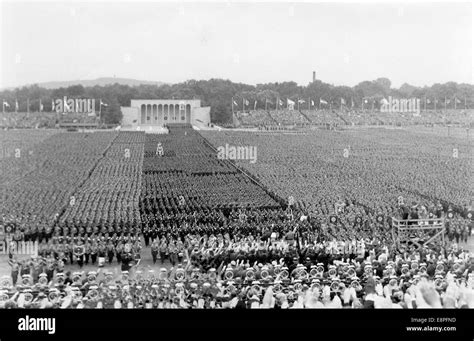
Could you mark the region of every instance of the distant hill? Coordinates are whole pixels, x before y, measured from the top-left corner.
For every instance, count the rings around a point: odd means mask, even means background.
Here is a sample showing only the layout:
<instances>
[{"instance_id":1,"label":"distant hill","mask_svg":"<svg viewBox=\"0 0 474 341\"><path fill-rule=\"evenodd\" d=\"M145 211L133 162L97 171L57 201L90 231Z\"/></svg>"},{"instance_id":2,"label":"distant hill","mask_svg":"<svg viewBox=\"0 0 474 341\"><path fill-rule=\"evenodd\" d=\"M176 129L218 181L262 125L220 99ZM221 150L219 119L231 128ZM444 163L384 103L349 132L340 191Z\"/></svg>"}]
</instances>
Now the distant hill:
<instances>
[{"instance_id":1,"label":"distant hill","mask_svg":"<svg viewBox=\"0 0 474 341\"><path fill-rule=\"evenodd\" d=\"M117 83L122 85L137 86L142 84L153 85L162 85L166 83L155 81L149 81L124 78L106 77L91 80L84 80L62 81L54 81L50 82L38 83L37 82L38 86L48 89L54 89L64 87L68 87L74 85L81 85L85 87L102 86L113 84Z\"/></svg>"}]
</instances>

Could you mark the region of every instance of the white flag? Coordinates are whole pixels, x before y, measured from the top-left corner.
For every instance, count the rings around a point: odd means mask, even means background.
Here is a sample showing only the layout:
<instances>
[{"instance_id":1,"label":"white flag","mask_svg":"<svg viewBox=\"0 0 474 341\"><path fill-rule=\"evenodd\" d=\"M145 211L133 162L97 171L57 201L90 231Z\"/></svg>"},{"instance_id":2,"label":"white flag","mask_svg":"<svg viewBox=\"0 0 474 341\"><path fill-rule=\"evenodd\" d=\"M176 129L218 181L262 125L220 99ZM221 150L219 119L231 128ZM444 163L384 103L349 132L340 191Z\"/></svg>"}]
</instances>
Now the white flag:
<instances>
[{"instance_id":1,"label":"white flag","mask_svg":"<svg viewBox=\"0 0 474 341\"><path fill-rule=\"evenodd\" d=\"M105 103L104 102L100 101L100 105L103 106L107 107L109 105Z\"/></svg>"},{"instance_id":2,"label":"white flag","mask_svg":"<svg viewBox=\"0 0 474 341\"><path fill-rule=\"evenodd\" d=\"M287 105L294 105L295 103L295 102L289 99L287 99Z\"/></svg>"},{"instance_id":3,"label":"white flag","mask_svg":"<svg viewBox=\"0 0 474 341\"><path fill-rule=\"evenodd\" d=\"M305 103L305 100L301 99L297 101L299 102L297 103L303 104L301 103Z\"/></svg>"},{"instance_id":4,"label":"white flag","mask_svg":"<svg viewBox=\"0 0 474 341\"><path fill-rule=\"evenodd\" d=\"M387 99L383 98L382 97L381 103L384 105L388 105L389 103Z\"/></svg>"},{"instance_id":5,"label":"white flag","mask_svg":"<svg viewBox=\"0 0 474 341\"><path fill-rule=\"evenodd\" d=\"M314 106L315 105L313 100L311 100L311 105Z\"/></svg>"},{"instance_id":6,"label":"white flag","mask_svg":"<svg viewBox=\"0 0 474 341\"><path fill-rule=\"evenodd\" d=\"M5 101L3 101L3 106L10 107L9 103Z\"/></svg>"},{"instance_id":7,"label":"white flag","mask_svg":"<svg viewBox=\"0 0 474 341\"><path fill-rule=\"evenodd\" d=\"M322 99L320 99L320 104L326 104L327 106L328 102Z\"/></svg>"}]
</instances>

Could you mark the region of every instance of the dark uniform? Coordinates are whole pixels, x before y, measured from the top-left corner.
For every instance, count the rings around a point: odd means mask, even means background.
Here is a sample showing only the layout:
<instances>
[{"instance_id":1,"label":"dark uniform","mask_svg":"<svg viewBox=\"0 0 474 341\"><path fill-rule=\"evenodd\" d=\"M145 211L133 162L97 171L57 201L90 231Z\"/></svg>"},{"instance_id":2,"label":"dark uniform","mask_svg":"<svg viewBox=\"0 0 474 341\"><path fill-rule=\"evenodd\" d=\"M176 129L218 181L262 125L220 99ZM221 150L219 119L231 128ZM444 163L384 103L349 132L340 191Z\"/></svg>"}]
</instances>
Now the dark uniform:
<instances>
[{"instance_id":1,"label":"dark uniform","mask_svg":"<svg viewBox=\"0 0 474 341\"><path fill-rule=\"evenodd\" d=\"M109 243L107 246L107 253L109 264L111 264L113 260L114 254L115 249L112 243Z\"/></svg>"},{"instance_id":2,"label":"dark uniform","mask_svg":"<svg viewBox=\"0 0 474 341\"><path fill-rule=\"evenodd\" d=\"M151 252L153 260L153 263L156 264L158 254L159 250L159 246L157 241L154 241L151 246Z\"/></svg>"}]
</instances>

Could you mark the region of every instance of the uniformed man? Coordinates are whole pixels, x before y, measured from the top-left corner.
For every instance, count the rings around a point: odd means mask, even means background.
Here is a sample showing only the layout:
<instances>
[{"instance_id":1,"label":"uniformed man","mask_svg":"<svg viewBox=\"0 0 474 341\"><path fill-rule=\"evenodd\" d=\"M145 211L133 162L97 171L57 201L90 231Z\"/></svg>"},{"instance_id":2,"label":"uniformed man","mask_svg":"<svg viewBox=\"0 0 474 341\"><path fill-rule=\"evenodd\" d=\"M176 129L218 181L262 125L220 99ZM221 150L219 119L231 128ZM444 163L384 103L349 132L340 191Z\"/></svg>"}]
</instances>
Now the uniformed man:
<instances>
[{"instance_id":1,"label":"uniformed man","mask_svg":"<svg viewBox=\"0 0 474 341\"><path fill-rule=\"evenodd\" d=\"M156 264L158 254L159 250L159 245L157 240L156 239L152 242L151 247L151 252L154 265L155 264Z\"/></svg>"},{"instance_id":2,"label":"uniformed man","mask_svg":"<svg viewBox=\"0 0 474 341\"><path fill-rule=\"evenodd\" d=\"M107 246L107 255L109 264L111 264L112 263L115 251L114 244L113 246L112 242L109 242Z\"/></svg>"},{"instance_id":3,"label":"uniformed man","mask_svg":"<svg viewBox=\"0 0 474 341\"><path fill-rule=\"evenodd\" d=\"M97 260L98 248L98 247L97 243L93 238L90 248L90 252L91 262L94 266Z\"/></svg>"},{"instance_id":4,"label":"uniformed man","mask_svg":"<svg viewBox=\"0 0 474 341\"><path fill-rule=\"evenodd\" d=\"M161 242L159 253L160 252L161 265L162 264L163 264L166 258L167 258L166 255L168 251L166 240L164 237Z\"/></svg>"},{"instance_id":5,"label":"uniformed man","mask_svg":"<svg viewBox=\"0 0 474 341\"><path fill-rule=\"evenodd\" d=\"M149 226L146 226L143 231L143 235L145 243L146 248L147 247L149 246L150 236L150 231L148 227Z\"/></svg>"},{"instance_id":6,"label":"uniformed man","mask_svg":"<svg viewBox=\"0 0 474 341\"><path fill-rule=\"evenodd\" d=\"M107 249L104 241L100 241L98 247L98 255L99 267L103 267L104 266Z\"/></svg>"},{"instance_id":7,"label":"uniformed man","mask_svg":"<svg viewBox=\"0 0 474 341\"><path fill-rule=\"evenodd\" d=\"M121 261L121 257L123 252L123 244L122 242L118 242L116 248L115 247L116 251L116 255L117 261L120 265Z\"/></svg>"},{"instance_id":8,"label":"uniformed man","mask_svg":"<svg viewBox=\"0 0 474 341\"><path fill-rule=\"evenodd\" d=\"M85 246L84 244L85 253L84 251L84 256L85 264L88 265L91 253L91 246L89 241L86 241Z\"/></svg>"},{"instance_id":9,"label":"uniformed man","mask_svg":"<svg viewBox=\"0 0 474 341\"><path fill-rule=\"evenodd\" d=\"M17 260L16 257L14 257L10 259L9 258L8 263L11 267L11 275L13 286L15 286L17 282L20 269L20 264Z\"/></svg>"},{"instance_id":10,"label":"uniformed man","mask_svg":"<svg viewBox=\"0 0 474 341\"><path fill-rule=\"evenodd\" d=\"M81 268L83 267L84 261L85 248L81 241L79 240L74 248L74 256L78 263Z\"/></svg>"}]
</instances>

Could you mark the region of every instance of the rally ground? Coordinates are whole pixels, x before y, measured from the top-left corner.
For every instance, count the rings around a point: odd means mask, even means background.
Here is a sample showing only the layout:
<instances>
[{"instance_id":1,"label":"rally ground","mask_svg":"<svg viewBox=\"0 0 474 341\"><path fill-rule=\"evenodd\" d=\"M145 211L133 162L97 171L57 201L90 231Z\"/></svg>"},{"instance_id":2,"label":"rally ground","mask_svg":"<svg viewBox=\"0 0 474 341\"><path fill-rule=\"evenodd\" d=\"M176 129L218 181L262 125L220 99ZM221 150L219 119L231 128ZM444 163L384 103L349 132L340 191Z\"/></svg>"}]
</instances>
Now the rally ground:
<instances>
[{"instance_id":1,"label":"rally ground","mask_svg":"<svg viewBox=\"0 0 474 341\"><path fill-rule=\"evenodd\" d=\"M157 274L163 266L169 270L172 266L168 260L163 263L158 259L156 264L153 264L150 247L143 247L141 254L141 260L138 266L134 266L131 271L132 273L137 270L141 270L143 273L152 270ZM10 267L7 261L9 256L1 254L0 257L0 277L6 275L10 275ZM66 271L72 271L70 272L79 271L97 271L99 266L90 264L84 266L81 268L77 265L66 265ZM120 265L118 265L115 259L110 266L107 262L102 269L114 272L116 277L119 277L121 273ZM459 246L472 252L474 252L474 236L470 236L467 243L460 243ZM20 256L20 259L27 257L25 256Z\"/></svg>"}]
</instances>

